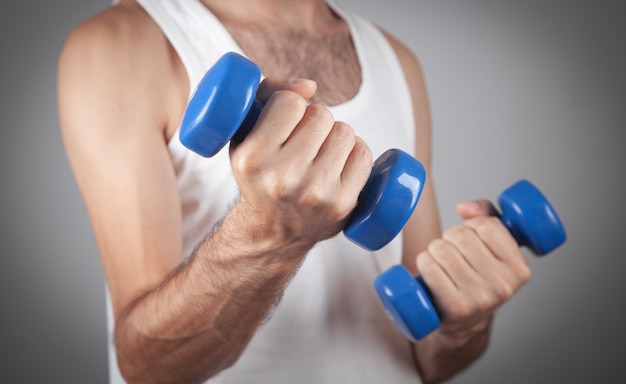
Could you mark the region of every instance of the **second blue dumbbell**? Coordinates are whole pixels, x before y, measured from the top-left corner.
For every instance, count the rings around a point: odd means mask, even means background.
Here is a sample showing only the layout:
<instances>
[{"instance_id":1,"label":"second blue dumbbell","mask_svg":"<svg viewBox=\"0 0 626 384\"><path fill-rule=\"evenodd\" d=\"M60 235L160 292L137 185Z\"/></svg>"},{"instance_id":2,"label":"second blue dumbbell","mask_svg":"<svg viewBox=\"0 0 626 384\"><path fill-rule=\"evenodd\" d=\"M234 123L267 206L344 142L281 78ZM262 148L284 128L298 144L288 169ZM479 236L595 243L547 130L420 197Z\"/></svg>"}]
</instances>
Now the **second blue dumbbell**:
<instances>
[{"instance_id":1,"label":"second blue dumbbell","mask_svg":"<svg viewBox=\"0 0 626 384\"><path fill-rule=\"evenodd\" d=\"M507 189L500 195L499 200L502 212L500 219L520 246L527 246L537 255L545 255L564 243L566 239L566 233L561 221L552 206L542 193L531 183L525 180L521 180ZM438 328L440 324L440 320L433 302L432 295L421 276L412 276L408 270L401 265L395 265L377 277L374 284L378 295L388 315L409 340L414 341L420 340Z\"/></svg>"},{"instance_id":2,"label":"second blue dumbbell","mask_svg":"<svg viewBox=\"0 0 626 384\"><path fill-rule=\"evenodd\" d=\"M232 139L240 141L251 131L264 105L255 98L261 75L260 70L257 65L237 53L228 53L221 58L205 75L198 85L186 108L181 125L180 140L186 147L203 156L208 157L215 155ZM370 250L378 250L390 242L402 230L415 208L420 197L426 177L425 169L421 163L400 149L389 149L375 161L369 178L360 194L358 203L344 229L347 238L364 248Z\"/></svg>"}]
</instances>

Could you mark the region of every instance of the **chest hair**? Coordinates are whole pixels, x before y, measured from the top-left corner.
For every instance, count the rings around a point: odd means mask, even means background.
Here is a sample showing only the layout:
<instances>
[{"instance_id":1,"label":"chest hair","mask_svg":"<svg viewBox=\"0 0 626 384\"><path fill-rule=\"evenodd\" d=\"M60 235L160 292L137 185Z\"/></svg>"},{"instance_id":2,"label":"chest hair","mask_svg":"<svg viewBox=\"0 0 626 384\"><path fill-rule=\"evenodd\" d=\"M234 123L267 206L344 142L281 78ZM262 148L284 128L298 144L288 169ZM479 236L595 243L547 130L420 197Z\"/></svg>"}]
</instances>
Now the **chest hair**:
<instances>
[{"instance_id":1,"label":"chest hair","mask_svg":"<svg viewBox=\"0 0 626 384\"><path fill-rule=\"evenodd\" d=\"M226 27L237 43L251 60L255 62L266 76L285 79L292 78L305 78L315 80L318 85L318 89L311 102L330 106L339 104L352 98L357 93L361 83L361 70L348 26L343 22L332 30L312 33L308 31L280 30L275 27L267 28L262 26L226 24Z\"/></svg>"}]
</instances>

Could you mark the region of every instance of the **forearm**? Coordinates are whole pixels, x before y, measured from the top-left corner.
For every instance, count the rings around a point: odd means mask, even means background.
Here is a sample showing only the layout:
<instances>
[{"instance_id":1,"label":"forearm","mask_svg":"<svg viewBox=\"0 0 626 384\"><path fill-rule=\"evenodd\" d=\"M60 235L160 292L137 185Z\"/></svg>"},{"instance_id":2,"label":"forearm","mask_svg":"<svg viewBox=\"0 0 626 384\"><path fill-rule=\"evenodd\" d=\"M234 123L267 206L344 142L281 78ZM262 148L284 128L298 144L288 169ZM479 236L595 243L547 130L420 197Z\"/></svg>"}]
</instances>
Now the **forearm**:
<instances>
[{"instance_id":1,"label":"forearm","mask_svg":"<svg viewBox=\"0 0 626 384\"><path fill-rule=\"evenodd\" d=\"M484 352L487 348L490 336L490 331L492 320L492 315L489 318L478 324L471 330L464 334L450 335L443 334L437 331L417 343L413 344L414 351L419 372L424 383L439 383L451 378L466 368L478 359Z\"/></svg>"},{"instance_id":2,"label":"forearm","mask_svg":"<svg viewBox=\"0 0 626 384\"><path fill-rule=\"evenodd\" d=\"M267 318L308 249L308 245L273 242L262 234L253 235L242 229L244 216L235 213L226 217L221 228L201 245L191 261L177 270L158 286L137 299L117 318L115 339L120 367L128 382L199 382L234 364L245 348L259 325Z\"/></svg>"}]
</instances>

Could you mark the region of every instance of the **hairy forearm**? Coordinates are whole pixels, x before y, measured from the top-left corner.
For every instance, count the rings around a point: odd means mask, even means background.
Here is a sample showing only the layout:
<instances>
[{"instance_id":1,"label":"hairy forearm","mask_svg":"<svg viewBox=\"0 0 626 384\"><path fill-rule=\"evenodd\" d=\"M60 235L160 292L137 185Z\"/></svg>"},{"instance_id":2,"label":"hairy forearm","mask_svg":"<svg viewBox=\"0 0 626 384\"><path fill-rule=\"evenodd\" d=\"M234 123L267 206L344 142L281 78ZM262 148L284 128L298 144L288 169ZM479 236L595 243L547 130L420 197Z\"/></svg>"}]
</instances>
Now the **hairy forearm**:
<instances>
[{"instance_id":1,"label":"hairy forearm","mask_svg":"<svg viewBox=\"0 0 626 384\"><path fill-rule=\"evenodd\" d=\"M482 324L478 324L476 329L471 331L464 335L448 335L442 334L438 331L430 335L413 346L419 371L424 383L439 383L449 379L461 372L480 357L487 348L490 336L490 330L492 321L492 317L488 317Z\"/></svg>"},{"instance_id":2,"label":"hairy forearm","mask_svg":"<svg viewBox=\"0 0 626 384\"><path fill-rule=\"evenodd\" d=\"M268 316L308 249L308 245L276 242L257 232L249 233L242 228L244 216L235 213L227 216L219 230L202 244L190 262L182 266L159 285L138 298L126 308L116 320L115 339L120 369L129 382L200 382L234 364L249 342L257 328Z\"/></svg>"}]
</instances>

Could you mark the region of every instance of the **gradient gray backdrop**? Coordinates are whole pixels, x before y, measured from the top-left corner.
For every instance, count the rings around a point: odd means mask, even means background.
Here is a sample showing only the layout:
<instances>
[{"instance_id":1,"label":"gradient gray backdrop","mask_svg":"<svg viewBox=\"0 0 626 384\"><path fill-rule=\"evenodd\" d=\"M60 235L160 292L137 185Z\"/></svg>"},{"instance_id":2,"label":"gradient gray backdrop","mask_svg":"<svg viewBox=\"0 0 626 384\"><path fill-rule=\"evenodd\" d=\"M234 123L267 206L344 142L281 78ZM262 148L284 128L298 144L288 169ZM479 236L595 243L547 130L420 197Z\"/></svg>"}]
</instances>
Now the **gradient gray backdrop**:
<instances>
[{"instance_id":1,"label":"gradient gray backdrop","mask_svg":"<svg viewBox=\"0 0 626 384\"><path fill-rule=\"evenodd\" d=\"M481 361L453 382L458 383L570 383L622 381L625 335L623 309L625 258L623 247L625 139L626 29L624 1L374 1L342 0L341 4L370 18L399 37L421 58L430 95L435 135L434 173L444 225L458 223L454 210L455 201L478 197L496 198L500 190L519 178L529 178L543 189L561 215L569 233L569 243L545 259L529 259L534 272L531 282L498 313L490 349ZM73 25L109 5L105 0L34 1L5 3L0 18L1 139L0 164L2 179L0 248L1 342L0 382L105 383L107 375L103 276L85 210L65 158L57 121L55 88L56 62L62 43Z\"/></svg>"}]
</instances>

